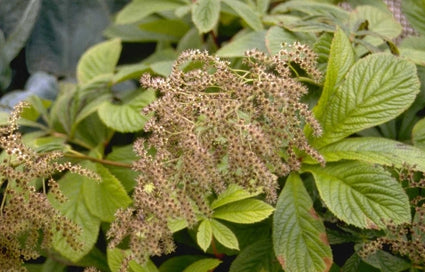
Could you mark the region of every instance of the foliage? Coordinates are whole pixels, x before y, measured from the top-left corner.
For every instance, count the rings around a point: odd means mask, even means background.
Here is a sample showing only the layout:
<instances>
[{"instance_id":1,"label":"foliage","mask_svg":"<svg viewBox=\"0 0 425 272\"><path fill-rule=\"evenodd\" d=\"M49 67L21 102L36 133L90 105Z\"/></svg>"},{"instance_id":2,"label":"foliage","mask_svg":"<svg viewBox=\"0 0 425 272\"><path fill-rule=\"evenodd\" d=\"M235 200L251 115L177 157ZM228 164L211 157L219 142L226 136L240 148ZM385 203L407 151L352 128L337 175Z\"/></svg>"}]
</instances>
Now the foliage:
<instances>
[{"instance_id":1,"label":"foliage","mask_svg":"<svg viewBox=\"0 0 425 272\"><path fill-rule=\"evenodd\" d=\"M422 271L425 266L424 190L425 156L424 86L425 76L423 1L403 1L402 10L417 36L405 36L403 28L382 1L348 1L352 9L345 9L331 1L223 0L108 0L90 1L26 0L10 1L0 0L0 89L4 95L0 101L6 110L0 114L1 177L0 264L1 269L36 271L162 271L343 271ZM349 250L349 255L340 255L340 247ZM24 73L30 73L28 81L21 78Z\"/></svg>"}]
</instances>

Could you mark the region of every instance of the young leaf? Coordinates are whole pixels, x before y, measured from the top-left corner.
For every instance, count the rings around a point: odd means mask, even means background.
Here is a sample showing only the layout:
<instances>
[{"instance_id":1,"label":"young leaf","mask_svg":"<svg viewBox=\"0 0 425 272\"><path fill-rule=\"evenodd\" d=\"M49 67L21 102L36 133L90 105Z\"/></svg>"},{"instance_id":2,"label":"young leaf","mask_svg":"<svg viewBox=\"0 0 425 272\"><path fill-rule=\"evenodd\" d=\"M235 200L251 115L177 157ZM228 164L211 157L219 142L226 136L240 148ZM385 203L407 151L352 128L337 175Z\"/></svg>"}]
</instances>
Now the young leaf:
<instances>
[{"instance_id":1,"label":"young leaf","mask_svg":"<svg viewBox=\"0 0 425 272\"><path fill-rule=\"evenodd\" d=\"M121 41L118 39L113 39L96 45L87 50L80 59L77 68L77 77L80 84L84 84L97 77L103 75L108 74L112 74L114 71L120 55L121 51Z\"/></svg>"},{"instance_id":2,"label":"young leaf","mask_svg":"<svg viewBox=\"0 0 425 272\"><path fill-rule=\"evenodd\" d=\"M220 12L220 0L197 0L192 5L192 19L195 25L200 33L204 33L208 32L214 28L218 21Z\"/></svg>"},{"instance_id":3,"label":"young leaf","mask_svg":"<svg viewBox=\"0 0 425 272\"><path fill-rule=\"evenodd\" d=\"M226 247L230 249L234 249L239 250L239 244L236 236L235 235L228 227L216 220L212 219L210 222L211 224L213 237L220 243Z\"/></svg>"},{"instance_id":4,"label":"young leaf","mask_svg":"<svg viewBox=\"0 0 425 272\"><path fill-rule=\"evenodd\" d=\"M198 245L199 245L204 252L206 252L211 243L212 239L212 228L210 220L206 219L200 223L200 224L198 228L197 234L196 236Z\"/></svg>"},{"instance_id":5,"label":"young leaf","mask_svg":"<svg viewBox=\"0 0 425 272\"><path fill-rule=\"evenodd\" d=\"M220 260L211 258L206 258L201 260L200 260L193 263L183 270L183 272L207 272L212 270L218 266L221 262Z\"/></svg>"},{"instance_id":6,"label":"young leaf","mask_svg":"<svg viewBox=\"0 0 425 272\"><path fill-rule=\"evenodd\" d=\"M100 164L96 163L87 163L89 169L91 169L100 175L102 182L97 183L92 180L82 177L80 179L84 179L83 190L84 197L88 208L92 214L98 216L102 221L111 222L114 220L114 214L118 208L124 208L131 204L131 199L127 194L124 188L121 184L109 171L109 170Z\"/></svg>"},{"instance_id":7,"label":"young leaf","mask_svg":"<svg viewBox=\"0 0 425 272\"><path fill-rule=\"evenodd\" d=\"M214 210L214 215L212 217L236 223L248 224L258 222L263 220L270 216L270 215L274 210L274 208L268 204L262 201L255 199L246 199L240 201L234 202L218 208Z\"/></svg>"},{"instance_id":8,"label":"young leaf","mask_svg":"<svg viewBox=\"0 0 425 272\"><path fill-rule=\"evenodd\" d=\"M362 137L360 138L348 138L321 148L319 151L325 158L327 162L342 160L356 160L390 166L402 167L404 163L411 165L416 165L418 171L425 171L425 152L420 149L419 148L396 141L390 139L369 137Z\"/></svg>"},{"instance_id":9,"label":"young leaf","mask_svg":"<svg viewBox=\"0 0 425 272\"><path fill-rule=\"evenodd\" d=\"M49 199L54 207L61 211L66 217L81 227L81 233L77 240L83 244L83 249L77 251L73 250L60 233L54 231L53 244L53 248L65 257L73 262L77 262L85 255L89 252L96 243L100 225L100 221L98 218L91 214L84 199L83 188L83 179L80 175L74 174L67 174L59 180L60 189L67 198L69 200L62 204L58 202L49 193ZM94 182L91 179L90 182Z\"/></svg>"},{"instance_id":10,"label":"young leaf","mask_svg":"<svg viewBox=\"0 0 425 272\"><path fill-rule=\"evenodd\" d=\"M349 72L346 79L328 100L326 111L322 112L322 116L318 118L322 125L324 133L321 138L315 141L317 147L323 146L341 139L361 130L383 123L394 118L409 107L414 100L419 90L419 81L416 75L416 69L414 64L410 62L388 54L372 54L358 61Z\"/></svg>"},{"instance_id":11,"label":"young leaf","mask_svg":"<svg viewBox=\"0 0 425 272\"><path fill-rule=\"evenodd\" d=\"M346 161L348 162L328 163L325 168L318 166L306 166L304 170L312 173L315 179L317 188L322 199L331 212L338 218L347 223L362 228L385 228L385 223L391 220L396 224L406 223L411 221L409 201L407 196L400 184L386 171L380 167L357 161Z\"/></svg>"},{"instance_id":12,"label":"young leaf","mask_svg":"<svg viewBox=\"0 0 425 272\"><path fill-rule=\"evenodd\" d=\"M234 202L238 201L258 195L261 193L261 189L256 192L252 193L245 190L241 187L235 184L232 184L228 186L228 187L224 192L219 195L217 199L212 202L210 206L213 210L224 205Z\"/></svg>"},{"instance_id":13,"label":"young leaf","mask_svg":"<svg viewBox=\"0 0 425 272\"><path fill-rule=\"evenodd\" d=\"M300 177L296 174L291 174L287 179L286 183L277 201L275 213L273 217L273 245L276 256L285 271L304 271L308 272L329 271L332 264L332 255L323 223L314 210L312 201L306 190Z\"/></svg>"},{"instance_id":14,"label":"young leaf","mask_svg":"<svg viewBox=\"0 0 425 272\"><path fill-rule=\"evenodd\" d=\"M225 4L232 8L251 28L256 31L262 30L263 26L259 17L256 13L255 10L248 5L241 1L237 0L222 0Z\"/></svg>"}]
</instances>

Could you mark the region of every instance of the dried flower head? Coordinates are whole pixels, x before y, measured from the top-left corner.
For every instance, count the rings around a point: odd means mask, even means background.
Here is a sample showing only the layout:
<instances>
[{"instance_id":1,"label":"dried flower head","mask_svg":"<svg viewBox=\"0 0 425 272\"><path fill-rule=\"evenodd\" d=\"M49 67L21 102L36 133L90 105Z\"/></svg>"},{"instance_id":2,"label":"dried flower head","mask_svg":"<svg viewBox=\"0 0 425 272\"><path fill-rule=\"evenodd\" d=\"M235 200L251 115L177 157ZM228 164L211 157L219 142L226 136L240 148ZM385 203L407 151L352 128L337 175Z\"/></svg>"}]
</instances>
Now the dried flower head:
<instances>
[{"instance_id":1,"label":"dried flower head","mask_svg":"<svg viewBox=\"0 0 425 272\"><path fill-rule=\"evenodd\" d=\"M277 195L277 176L285 176L292 170L299 169L301 151L324 164L322 156L309 145L303 132L304 124L310 124L316 136L321 134L321 128L306 105L299 101L308 90L294 76L294 63L315 81L320 80L320 73L315 69L316 56L308 47L297 43L284 48L276 56L269 56L257 50L248 51L244 60L248 70L235 70L225 61L198 50L185 51L177 59L168 78L153 78L146 73L141 79L142 87L156 89L160 98L144 109L145 114L155 112L145 126L150 135L135 142L134 148L141 159L134 164L134 169L140 171L133 197L135 207L117 213L117 219L110 229L111 246L115 246L129 234L132 251L138 257L167 253L174 248L171 234L167 227L167 218L185 218L190 225L197 223L195 211L208 216L211 212L207 204L206 197L213 192L220 193L230 184L238 184L249 190L263 189L268 201L275 202Z\"/></svg>"}]
</instances>

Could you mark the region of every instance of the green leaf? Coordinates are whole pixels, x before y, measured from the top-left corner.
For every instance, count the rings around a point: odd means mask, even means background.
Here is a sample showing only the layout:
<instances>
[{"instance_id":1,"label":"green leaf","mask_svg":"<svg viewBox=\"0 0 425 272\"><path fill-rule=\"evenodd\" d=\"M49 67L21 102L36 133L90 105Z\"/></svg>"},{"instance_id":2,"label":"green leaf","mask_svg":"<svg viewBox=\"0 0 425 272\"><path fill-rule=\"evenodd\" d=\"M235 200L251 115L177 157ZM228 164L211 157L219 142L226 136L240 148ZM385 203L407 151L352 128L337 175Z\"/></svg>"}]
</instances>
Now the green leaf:
<instances>
[{"instance_id":1,"label":"green leaf","mask_svg":"<svg viewBox=\"0 0 425 272\"><path fill-rule=\"evenodd\" d=\"M102 148L102 150L109 141L113 135L113 131L104 125L100 120L97 114L92 114L79 123L75 131L75 135L74 139L78 142L79 145L83 146L88 149ZM100 153L98 157L102 157L103 151L101 155Z\"/></svg>"},{"instance_id":2,"label":"green leaf","mask_svg":"<svg viewBox=\"0 0 425 272\"><path fill-rule=\"evenodd\" d=\"M198 244L204 252L206 252L211 243L212 239L212 228L210 220L206 219L205 218L200 224L198 228L197 235L197 242Z\"/></svg>"},{"instance_id":3,"label":"green leaf","mask_svg":"<svg viewBox=\"0 0 425 272\"><path fill-rule=\"evenodd\" d=\"M30 34L38 15L41 5L41 0L32 0L28 2L28 3L23 14L19 21L14 28L12 33L8 36L5 44L3 48L6 60L9 62L13 60L18 54L24 46Z\"/></svg>"},{"instance_id":4,"label":"green leaf","mask_svg":"<svg viewBox=\"0 0 425 272\"><path fill-rule=\"evenodd\" d=\"M314 145L320 147L339 140L361 130L381 124L394 118L404 111L411 105L419 91L419 81L416 75L416 68L414 64L405 60L386 54L372 54L358 61L349 72L346 79L333 94L328 100L327 107L324 108L319 119L324 131L320 139L315 140Z\"/></svg>"},{"instance_id":5,"label":"green leaf","mask_svg":"<svg viewBox=\"0 0 425 272\"><path fill-rule=\"evenodd\" d=\"M274 208L268 204L260 200L254 199L245 199L240 201L234 202L218 208L214 210L213 218L216 218L236 223L249 224L261 221L269 217L274 210Z\"/></svg>"},{"instance_id":6,"label":"green leaf","mask_svg":"<svg viewBox=\"0 0 425 272\"><path fill-rule=\"evenodd\" d=\"M140 131L144 126L145 122L149 119L140 112L142 108L150 103L155 100L155 92L151 90L147 90L142 93L130 101L129 103L120 105L114 104L108 101L99 106L98 111L97 111L100 118L105 125L119 132L124 132L122 133Z\"/></svg>"},{"instance_id":7,"label":"green leaf","mask_svg":"<svg viewBox=\"0 0 425 272\"><path fill-rule=\"evenodd\" d=\"M107 257L108 265L112 272L117 272L121 271L120 268L122 262L125 256L129 254L131 252L128 250L124 250L117 248L112 249L108 248L107 251ZM129 263L129 271L127 272L159 272L158 268L155 265L151 260L148 260L143 266L137 263L133 260L132 259Z\"/></svg>"},{"instance_id":8,"label":"green leaf","mask_svg":"<svg viewBox=\"0 0 425 272\"><path fill-rule=\"evenodd\" d=\"M308 35L309 34L297 33L291 32L283 28L276 26L272 26L267 32L265 37L265 41L268 52L270 55L274 55L278 53L282 48L282 43L286 43L291 44L297 41L302 40L305 42L311 40L312 36Z\"/></svg>"},{"instance_id":9,"label":"green leaf","mask_svg":"<svg viewBox=\"0 0 425 272\"><path fill-rule=\"evenodd\" d=\"M263 26L259 17L253 8L241 1L237 0L222 0L222 2L229 6L235 12L255 31L259 31L263 29Z\"/></svg>"},{"instance_id":10,"label":"green leaf","mask_svg":"<svg viewBox=\"0 0 425 272\"><path fill-rule=\"evenodd\" d=\"M134 187L136 183L136 178L139 174L137 172L131 169L120 166L108 165L104 165L110 172L112 174L119 180L124 187L127 192L130 192ZM112 146L112 151L106 157L106 159L112 161L131 165L135 161L139 158L135 153L133 149L133 145L127 145L125 146Z\"/></svg>"},{"instance_id":11,"label":"green leaf","mask_svg":"<svg viewBox=\"0 0 425 272\"><path fill-rule=\"evenodd\" d=\"M48 195L49 199L54 207L62 212L62 214L75 223L81 228L81 233L77 238L83 245L82 249L76 251L71 248L64 237L61 236L62 233L54 232L53 243L53 248L72 262L77 262L91 250L95 244L97 240L99 230L100 222L98 218L91 214L84 199L83 185L84 181L82 176L75 174L68 173L59 180L60 191L69 199L64 203L59 203L52 195ZM91 179L90 182L94 182Z\"/></svg>"},{"instance_id":12,"label":"green leaf","mask_svg":"<svg viewBox=\"0 0 425 272\"><path fill-rule=\"evenodd\" d=\"M320 149L319 152L324 156L326 161L330 162L342 160L358 160L374 164L379 164L389 166L402 167L404 163L417 166L417 170L421 171L425 171L425 152L413 146L389 139L387 139L380 137L362 137L360 138L348 138Z\"/></svg>"},{"instance_id":13,"label":"green leaf","mask_svg":"<svg viewBox=\"0 0 425 272\"><path fill-rule=\"evenodd\" d=\"M401 2L401 10L402 12L406 17L409 23L413 26L416 31L425 36L425 0L404 0L402 1Z\"/></svg>"},{"instance_id":14,"label":"green leaf","mask_svg":"<svg viewBox=\"0 0 425 272\"><path fill-rule=\"evenodd\" d=\"M326 77L322 93L317 105L314 109L314 111L316 118L320 118L326 111L328 107L329 100L334 94L338 86L343 80L355 61L354 51L350 42L344 31L339 28L338 27L332 40L329 55L329 59L327 67Z\"/></svg>"},{"instance_id":15,"label":"green leaf","mask_svg":"<svg viewBox=\"0 0 425 272\"><path fill-rule=\"evenodd\" d=\"M347 223L362 228L384 228L390 219L396 224L406 223L411 221L410 208L408 198L400 184L386 171L380 167L357 161L345 161L347 162L328 163L325 168L318 166L305 166L305 170L312 173L315 179L317 188L322 199L331 212L338 218Z\"/></svg>"},{"instance_id":16,"label":"green leaf","mask_svg":"<svg viewBox=\"0 0 425 272\"><path fill-rule=\"evenodd\" d=\"M328 271L332 264L332 254L323 223L314 210L312 201L301 180L297 174L291 174L288 178L276 204L276 210L273 219L273 234L272 234L274 250L277 258L285 271L303 271L307 272L320 271Z\"/></svg>"},{"instance_id":17,"label":"green leaf","mask_svg":"<svg viewBox=\"0 0 425 272\"><path fill-rule=\"evenodd\" d=\"M53 271L57 272L64 271L66 267L66 265L55 260L51 258L48 258L44 263L41 272L48 272Z\"/></svg>"},{"instance_id":18,"label":"green leaf","mask_svg":"<svg viewBox=\"0 0 425 272\"><path fill-rule=\"evenodd\" d=\"M405 260L401 258L382 250L379 250L373 254L368 255L365 259L363 259L365 262L381 270L381 271L390 272L398 272L405 271L411 267L411 264Z\"/></svg>"},{"instance_id":19,"label":"green leaf","mask_svg":"<svg viewBox=\"0 0 425 272\"><path fill-rule=\"evenodd\" d=\"M217 267L221 262L220 260L211 258L207 258L200 260L193 263L183 270L183 272L207 272Z\"/></svg>"},{"instance_id":20,"label":"green leaf","mask_svg":"<svg viewBox=\"0 0 425 272\"><path fill-rule=\"evenodd\" d=\"M211 31L217 23L219 18L220 12L220 0L197 0L192 5L192 19L195 25L200 33L205 33Z\"/></svg>"},{"instance_id":21,"label":"green leaf","mask_svg":"<svg viewBox=\"0 0 425 272\"><path fill-rule=\"evenodd\" d=\"M170 258L163 262L159 268L159 272L179 272L183 271L185 267L189 266L192 263L201 259L202 259L202 257L193 255L184 255L182 256L178 256Z\"/></svg>"},{"instance_id":22,"label":"green leaf","mask_svg":"<svg viewBox=\"0 0 425 272\"><path fill-rule=\"evenodd\" d=\"M186 219L178 218L174 218L176 219L169 219L167 223L167 225L169 229L172 233L174 233L188 227L189 225Z\"/></svg>"},{"instance_id":23,"label":"green leaf","mask_svg":"<svg viewBox=\"0 0 425 272\"><path fill-rule=\"evenodd\" d=\"M253 48L256 48L264 52L267 52L266 43L265 45L265 40L266 30L261 31L244 33L238 36L222 47L215 53L219 57L240 57L244 56L245 52Z\"/></svg>"},{"instance_id":24,"label":"green leaf","mask_svg":"<svg viewBox=\"0 0 425 272\"><path fill-rule=\"evenodd\" d=\"M100 175L102 181L99 183L94 182L94 181L84 177L83 189L84 197L88 208L92 214L98 216L102 221L111 222L114 220L114 214L118 208L124 208L131 204L131 199L127 194L124 188L118 180L111 174L107 168L98 163L87 163L88 168Z\"/></svg>"},{"instance_id":25,"label":"green leaf","mask_svg":"<svg viewBox=\"0 0 425 272\"><path fill-rule=\"evenodd\" d=\"M416 64L423 66L425 66L425 54L422 53L425 51L425 37L423 36L409 36L405 38L404 38L399 45L399 47L400 55L412 61Z\"/></svg>"},{"instance_id":26,"label":"green leaf","mask_svg":"<svg viewBox=\"0 0 425 272\"><path fill-rule=\"evenodd\" d=\"M217 197L210 205L211 208L214 209L230 203L253 197L258 195L263 191L260 189L255 192L249 192L245 190L240 186L235 184L230 184L226 190Z\"/></svg>"},{"instance_id":27,"label":"green leaf","mask_svg":"<svg viewBox=\"0 0 425 272\"><path fill-rule=\"evenodd\" d=\"M90 266L98 268L101 271L109 271L109 268L107 262L106 254L96 247L94 247L91 251L80 260L76 265L84 267L90 267Z\"/></svg>"},{"instance_id":28,"label":"green leaf","mask_svg":"<svg viewBox=\"0 0 425 272\"><path fill-rule=\"evenodd\" d=\"M344 264L341 269L341 272L355 272L359 271L359 266L361 262L361 260L360 256L356 253L355 253L349 257Z\"/></svg>"},{"instance_id":29,"label":"green leaf","mask_svg":"<svg viewBox=\"0 0 425 272\"><path fill-rule=\"evenodd\" d=\"M236 257L232 263L229 272L278 272L282 271L275 257L273 252L272 241L269 239L261 239L249 245L243 249L241 251Z\"/></svg>"},{"instance_id":30,"label":"green leaf","mask_svg":"<svg viewBox=\"0 0 425 272\"><path fill-rule=\"evenodd\" d=\"M121 46L121 41L117 39L107 41L103 42L92 47L85 52L79 61L77 68L77 77L80 84L84 84L87 83L98 76L106 74L111 74L113 73L118 62L122 47Z\"/></svg>"},{"instance_id":31,"label":"green leaf","mask_svg":"<svg viewBox=\"0 0 425 272\"><path fill-rule=\"evenodd\" d=\"M176 9L184 5L184 1L174 0L134 0L126 5L118 14L115 21L118 24L128 24L136 22L141 20L151 14L163 11L171 10Z\"/></svg>"},{"instance_id":32,"label":"green leaf","mask_svg":"<svg viewBox=\"0 0 425 272\"><path fill-rule=\"evenodd\" d=\"M239 245L238 240L234 233L226 226L218 221L217 220L211 219L210 223L211 225L213 237L220 243L226 247L230 249L234 249L239 250Z\"/></svg>"}]
</instances>

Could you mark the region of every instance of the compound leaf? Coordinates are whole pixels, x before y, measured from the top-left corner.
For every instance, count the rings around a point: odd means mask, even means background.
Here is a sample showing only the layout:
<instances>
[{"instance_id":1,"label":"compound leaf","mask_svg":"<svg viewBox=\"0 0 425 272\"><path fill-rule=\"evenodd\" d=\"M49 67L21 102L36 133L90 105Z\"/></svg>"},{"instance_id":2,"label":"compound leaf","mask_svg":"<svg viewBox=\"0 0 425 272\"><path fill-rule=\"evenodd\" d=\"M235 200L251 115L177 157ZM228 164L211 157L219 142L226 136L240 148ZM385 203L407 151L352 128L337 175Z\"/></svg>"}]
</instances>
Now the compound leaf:
<instances>
[{"instance_id":1,"label":"compound leaf","mask_svg":"<svg viewBox=\"0 0 425 272\"><path fill-rule=\"evenodd\" d=\"M212 228L210 220L206 219L200 223L197 233L196 239L197 237L197 242L198 244L205 253L206 251L210 245L212 240Z\"/></svg>"},{"instance_id":2,"label":"compound leaf","mask_svg":"<svg viewBox=\"0 0 425 272\"><path fill-rule=\"evenodd\" d=\"M258 222L263 220L267 218L274 210L274 208L268 204L262 201L255 199L246 199L240 201L234 202L218 208L214 210L214 216L212 217L236 223L240 223L247 224Z\"/></svg>"},{"instance_id":3,"label":"compound leaf","mask_svg":"<svg viewBox=\"0 0 425 272\"><path fill-rule=\"evenodd\" d=\"M228 227L216 220L212 219L210 222L211 224L213 237L219 242L223 245L230 249L234 249L239 250L239 244L237 238L233 232Z\"/></svg>"}]
</instances>

